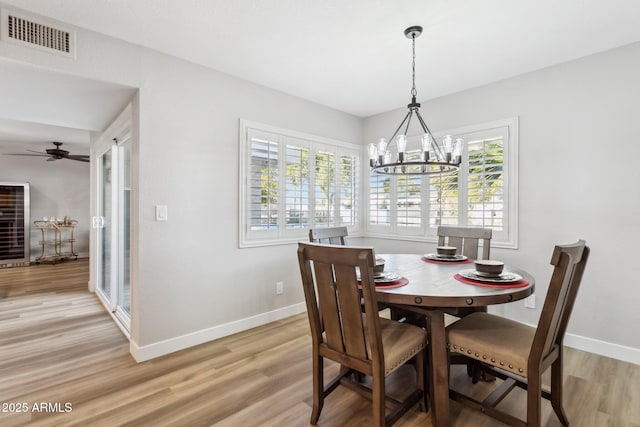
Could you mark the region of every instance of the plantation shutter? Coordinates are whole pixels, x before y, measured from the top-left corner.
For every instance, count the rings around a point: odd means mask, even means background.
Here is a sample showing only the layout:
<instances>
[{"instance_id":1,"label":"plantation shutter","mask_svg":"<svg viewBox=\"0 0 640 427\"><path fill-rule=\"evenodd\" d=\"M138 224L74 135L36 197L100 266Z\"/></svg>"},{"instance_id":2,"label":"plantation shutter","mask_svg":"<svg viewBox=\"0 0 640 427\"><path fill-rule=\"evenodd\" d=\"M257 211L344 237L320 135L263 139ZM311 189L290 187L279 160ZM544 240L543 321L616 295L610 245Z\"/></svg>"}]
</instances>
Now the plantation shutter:
<instances>
[{"instance_id":1,"label":"plantation shutter","mask_svg":"<svg viewBox=\"0 0 640 427\"><path fill-rule=\"evenodd\" d=\"M369 194L369 223L373 225L389 226L391 225L390 218L390 177L388 176L381 175L371 172L369 180L369 185L370 189Z\"/></svg>"},{"instance_id":2,"label":"plantation shutter","mask_svg":"<svg viewBox=\"0 0 640 427\"><path fill-rule=\"evenodd\" d=\"M315 156L315 187L314 191L315 199L315 224L321 226L325 225L328 226L334 224L335 220L334 216L335 168L335 157L334 153L323 151L318 151Z\"/></svg>"},{"instance_id":3,"label":"plantation shutter","mask_svg":"<svg viewBox=\"0 0 640 427\"><path fill-rule=\"evenodd\" d=\"M397 198L396 224L400 227L421 227L421 222L422 211L421 207L422 203L421 198L421 178L418 176L398 176L396 181L397 185L396 190Z\"/></svg>"},{"instance_id":4,"label":"plantation shutter","mask_svg":"<svg viewBox=\"0 0 640 427\"><path fill-rule=\"evenodd\" d=\"M472 141L468 142L468 162L467 195L466 199L467 207L466 225L487 228L491 228L496 231L502 231L504 227L505 205L505 192L503 167L504 161L504 141L502 137Z\"/></svg>"},{"instance_id":5,"label":"plantation shutter","mask_svg":"<svg viewBox=\"0 0 640 427\"><path fill-rule=\"evenodd\" d=\"M303 146L286 144L286 165L285 174L286 178L285 193L285 214L286 222L285 227L289 229L309 227L309 149Z\"/></svg>"},{"instance_id":6,"label":"plantation shutter","mask_svg":"<svg viewBox=\"0 0 640 427\"><path fill-rule=\"evenodd\" d=\"M359 195L361 146L241 120L240 125L241 146L240 151L240 226L239 231L240 247L262 246L296 242L307 238L309 229L313 228L346 225L350 234L357 234L360 230Z\"/></svg>"},{"instance_id":7,"label":"plantation shutter","mask_svg":"<svg viewBox=\"0 0 640 427\"><path fill-rule=\"evenodd\" d=\"M352 155L341 155L339 165L340 169L339 178L340 197L339 214L340 221L338 225L355 225L357 222L357 205L358 179L357 158Z\"/></svg>"},{"instance_id":8,"label":"plantation shutter","mask_svg":"<svg viewBox=\"0 0 640 427\"><path fill-rule=\"evenodd\" d=\"M441 225L448 225L452 226L459 225L459 187L458 183L459 179L458 173L448 173L438 174L429 176L429 221L430 227L435 228Z\"/></svg>"},{"instance_id":9,"label":"plantation shutter","mask_svg":"<svg viewBox=\"0 0 640 427\"><path fill-rule=\"evenodd\" d=\"M367 231L376 237L392 236L402 240L435 241L438 226L454 226L488 228L492 229L492 246L511 248L517 247L518 228L517 177L518 147L518 118L515 117L443 132L435 136L451 133L463 138L462 163L457 171L419 176L420 185L415 176L400 175L388 176L370 173L368 185ZM409 160L417 160L420 151L407 151Z\"/></svg>"},{"instance_id":10,"label":"plantation shutter","mask_svg":"<svg viewBox=\"0 0 640 427\"><path fill-rule=\"evenodd\" d=\"M276 230L278 225L279 177L279 146L278 137L264 132L250 132L249 137L250 154L248 172L248 225L250 230L257 231Z\"/></svg>"}]
</instances>

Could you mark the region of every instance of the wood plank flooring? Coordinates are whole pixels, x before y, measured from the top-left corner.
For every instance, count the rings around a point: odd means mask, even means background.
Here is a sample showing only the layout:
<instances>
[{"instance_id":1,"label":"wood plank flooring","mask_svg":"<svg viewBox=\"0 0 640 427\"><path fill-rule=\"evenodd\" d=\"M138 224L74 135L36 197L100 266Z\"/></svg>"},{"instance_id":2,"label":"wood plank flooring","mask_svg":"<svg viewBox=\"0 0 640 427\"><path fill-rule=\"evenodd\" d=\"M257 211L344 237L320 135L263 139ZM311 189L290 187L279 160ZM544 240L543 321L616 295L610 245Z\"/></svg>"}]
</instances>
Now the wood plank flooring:
<instances>
[{"instance_id":1,"label":"wood plank flooring","mask_svg":"<svg viewBox=\"0 0 640 427\"><path fill-rule=\"evenodd\" d=\"M87 292L88 260L82 259L53 265L0 269L0 426L211 426L305 426L309 424L311 395L310 339L306 315L298 315L235 335L139 364L129 354L127 341L94 295ZM565 407L573 426L640 426L640 366L566 348ZM348 390L339 389L326 399L319 426L370 426L370 409L368 402ZM452 402L452 425L459 427L494 426L502 424ZM454 387L480 393L493 384L471 385L461 366L455 366L452 383ZM405 427L432 426L430 415L413 409L395 425ZM407 381L413 381L412 367L406 367L388 380L388 389L402 395ZM523 415L525 408L524 394L519 393L500 404ZM545 400L542 413L546 426L560 426ZM334 364L326 364L327 377L338 369Z\"/></svg>"}]
</instances>

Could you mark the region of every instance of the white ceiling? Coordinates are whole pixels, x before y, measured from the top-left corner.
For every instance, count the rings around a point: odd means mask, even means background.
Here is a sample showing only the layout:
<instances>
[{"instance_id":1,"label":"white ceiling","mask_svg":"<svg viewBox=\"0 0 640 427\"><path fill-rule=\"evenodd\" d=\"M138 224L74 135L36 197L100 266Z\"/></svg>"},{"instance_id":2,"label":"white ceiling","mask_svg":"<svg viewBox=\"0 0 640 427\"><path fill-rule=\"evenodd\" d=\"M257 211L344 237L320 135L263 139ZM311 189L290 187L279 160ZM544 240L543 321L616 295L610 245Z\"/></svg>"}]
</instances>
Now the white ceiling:
<instances>
[{"instance_id":1,"label":"white ceiling","mask_svg":"<svg viewBox=\"0 0 640 427\"><path fill-rule=\"evenodd\" d=\"M634 0L205 0L0 0L5 4L167 53L269 87L358 116L365 117L401 107L409 102L411 83L411 43L403 34L404 29L413 25L423 25L424 33L417 39L416 82L419 102L503 79L627 44L640 41L640 1ZM67 148L81 154L87 151L91 131L104 129L132 96L134 89L106 83L87 80L0 60L0 144L5 152L19 143L40 151L53 141L64 141Z\"/></svg>"},{"instance_id":2,"label":"white ceiling","mask_svg":"<svg viewBox=\"0 0 640 427\"><path fill-rule=\"evenodd\" d=\"M0 91L2 95L0 103L0 145L3 153L16 151L17 143L26 149L41 150L52 148L51 141L59 141L65 144L65 149L73 150L73 154L88 154L91 131L104 130L133 96L135 89L109 83L90 80L53 72L5 60L0 60Z\"/></svg>"},{"instance_id":3,"label":"white ceiling","mask_svg":"<svg viewBox=\"0 0 640 427\"><path fill-rule=\"evenodd\" d=\"M0 0L14 6L167 53L291 94L359 116L368 116L403 106L409 101L411 69L410 64L411 44L402 31L410 25L421 25L426 29L417 42L417 87L419 100L425 100L485 84L640 40L640 1L634 0L320 0Z\"/></svg>"}]
</instances>

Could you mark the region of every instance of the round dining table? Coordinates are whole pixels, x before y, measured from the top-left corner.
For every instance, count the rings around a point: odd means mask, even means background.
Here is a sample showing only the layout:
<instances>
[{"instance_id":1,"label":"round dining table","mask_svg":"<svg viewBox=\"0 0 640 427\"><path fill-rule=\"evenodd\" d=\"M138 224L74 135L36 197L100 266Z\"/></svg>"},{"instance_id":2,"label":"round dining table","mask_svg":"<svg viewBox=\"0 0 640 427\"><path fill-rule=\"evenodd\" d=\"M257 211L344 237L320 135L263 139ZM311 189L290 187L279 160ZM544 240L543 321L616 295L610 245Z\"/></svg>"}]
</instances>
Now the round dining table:
<instances>
[{"instance_id":1,"label":"round dining table","mask_svg":"<svg viewBox=\"0 0 640 427\"><path fill-rule=\"evenodd\" d=\"M406 279L401 281L402 286L376 286L377 301L426 316L425 326L429 334L430 346L430 387L434 425L440 427L449 425L449 376L444 313L461 315L474 310L484 310L490 305L507 303L524 299L534 292L535 280L529 273L510 265L505 265L504 272L511 272L522 276L521 280L511 283L478 282L466 280L458 274L464 270L475 270L471 259L464 259L457 262L433 260L419 254L377 254L376 258L383 258L385 262L384 272L389 273L396 273Z\"/></svg>"}]
</instances>

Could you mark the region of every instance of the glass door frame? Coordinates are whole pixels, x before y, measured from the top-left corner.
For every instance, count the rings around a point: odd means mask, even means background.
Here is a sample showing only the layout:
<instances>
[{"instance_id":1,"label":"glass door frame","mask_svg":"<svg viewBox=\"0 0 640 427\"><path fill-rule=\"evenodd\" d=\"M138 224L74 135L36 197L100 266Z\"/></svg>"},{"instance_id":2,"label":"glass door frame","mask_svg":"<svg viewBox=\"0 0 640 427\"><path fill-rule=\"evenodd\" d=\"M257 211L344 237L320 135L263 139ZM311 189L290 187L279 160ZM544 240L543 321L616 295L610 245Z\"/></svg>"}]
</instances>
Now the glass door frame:
<instances>
[{"instance_id":1,"label":"glass door frame","mask_svg":"<svg viewBox=\"0 0 640 427\"><path fill-rule=\"evenodd\" d=\"M115 242L113 234L113 225L109 227L109 235L105 236L105 222L109 220L112 224L112 215L105 212L104 200L107 196L113 202L114 187L113 176L113 154L112 145L110 144L97 151L95 156L96 170L96 208L95 215L92 219L92 228L95 229L97 245L96 246L97 272L96 291L111 312L115 312L115 307L112 303L113 289L111 278L115 272L113 266L110 267L109 278L109 284L105 287L109 290L108 294L102 290L103 286L102 280L104 277L103 266L104 252L103 238L108 237L112 243ZM111 169L109 175L111 182L110 190L108 195L104 193L105 184L104 179L106 175L104 171L104 157L107 155L111 156ZM113 210L113 203L111 201L112 210Z\"/></svg>"},{"instance_id":2,"label":"glass door frame","mask_svg":"<svg viewBox=\"0 0 640 427\"><path fill-rule=\"evenodd\" d=\"M131 276L128 274L129 282L129 312L123 309L121 295L123 291L124 268L131 272L131 256L125 254L125 244L124 239L129 239L129 249L131 245L131 234L125 237L122 188L127 181L124 176L124 170L122 161L124 146L128 145L130 162L133 145L131 123L130 108L126 108L118 119L92 145L92 186L93 190L92 205L92 254L90 290L94 291L126 336L130 338L131 318ZM108 214L111 226L109 231L111 243L110 248L110 274L108 288L108 295L102 290L103 270L103 248L102 239L104 230L103 225L105 221L103 214ZM111 155L111 186L108 197L111 201L111 213L103 213L103 156L108 153ZM130 187L132 177L131 165L129 162L128 183ZM132 221L131 202L129 206L129 225Z\"/></svg>"},{"instance_id":3,"label":"glass door frame","mask_svg":"<svg viewBox=\"0 0 640 427\"><path fill-rule=\"evenodd\" d=\"M130 330L131 318L130 314L131 300L131 259L130 255L131 241L130 225L131 221L131 197L129 197L129 203L125 203L124 194L128 189L130 196L131 184L131 164L130 164L132 144L131 132L129 130L117 139L112 149L112 161L116 166L112 175L117 175L112 191L114 206L112 234L116 239L112 241L116 246L117 259L112 268L112 274L115 267L116 273L111 285L116 287L115 315L126 325L127 330ZM128 295L128 302L122 299ZM128 221L129 225L128 234L126 225ZM129 287L128 291L124 290L125 285ZM127 304L129 309L124 308Z\"/></svg>"}]
</instances>

